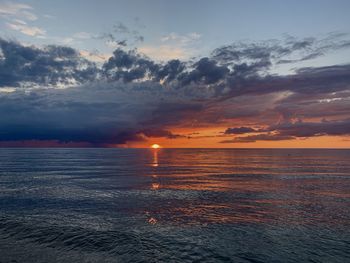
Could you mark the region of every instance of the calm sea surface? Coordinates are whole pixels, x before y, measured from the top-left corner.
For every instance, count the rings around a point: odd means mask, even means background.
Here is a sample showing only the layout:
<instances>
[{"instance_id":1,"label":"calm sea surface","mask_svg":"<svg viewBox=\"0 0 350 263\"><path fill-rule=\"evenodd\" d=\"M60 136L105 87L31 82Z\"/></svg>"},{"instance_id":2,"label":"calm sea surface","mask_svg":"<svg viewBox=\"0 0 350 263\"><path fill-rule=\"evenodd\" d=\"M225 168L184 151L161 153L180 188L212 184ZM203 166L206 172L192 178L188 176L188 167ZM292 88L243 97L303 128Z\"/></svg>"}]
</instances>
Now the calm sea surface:
<instances>
[{"instance_id":1,"label":"calm sea surface","mask_svg":"<svg viewBox=\"0 0 350 263\"><path fill-rule=\"evenodd\" d=\"M161 149L157 151L145 149L0 149L0 262L171 262L350 262L350 150L287 150Z\"/></svg>"}]
</instances>

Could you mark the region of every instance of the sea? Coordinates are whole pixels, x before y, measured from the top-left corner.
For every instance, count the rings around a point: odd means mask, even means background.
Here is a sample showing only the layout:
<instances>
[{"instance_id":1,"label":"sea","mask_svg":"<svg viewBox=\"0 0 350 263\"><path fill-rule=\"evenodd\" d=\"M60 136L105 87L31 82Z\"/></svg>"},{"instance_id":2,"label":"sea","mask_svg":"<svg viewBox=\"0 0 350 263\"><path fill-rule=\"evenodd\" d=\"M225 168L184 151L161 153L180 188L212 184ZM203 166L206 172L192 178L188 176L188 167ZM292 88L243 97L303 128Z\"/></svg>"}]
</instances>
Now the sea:
<instances>
[{"instance_id":1,"label":"sea","mask_svg":"<svg viewBox=\"0 0 350 263\"><path fill-rule=\"evenodd\" d=\"M308 262L341 263L350 262L350 150L325 149L127 149L83 148L79 149L55 148L2 148L0 152L0 263L101 262L260 262Z\"/></svg>"}]
</instances>

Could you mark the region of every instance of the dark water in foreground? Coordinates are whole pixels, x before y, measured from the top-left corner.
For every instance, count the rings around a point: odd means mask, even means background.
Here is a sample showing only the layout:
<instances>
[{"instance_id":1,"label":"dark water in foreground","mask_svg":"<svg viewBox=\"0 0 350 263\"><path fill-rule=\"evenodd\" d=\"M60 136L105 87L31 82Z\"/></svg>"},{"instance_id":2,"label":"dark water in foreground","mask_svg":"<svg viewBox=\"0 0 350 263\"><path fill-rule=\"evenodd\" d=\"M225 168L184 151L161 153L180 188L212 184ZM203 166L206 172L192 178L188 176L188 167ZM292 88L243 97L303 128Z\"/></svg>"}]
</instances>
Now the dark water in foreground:
<instances>
[{"instance_id":1,"label":"dark water in foreground","mask_svg":"<svg viewBox=\"0 0 350 263\"><path fill-rule=\"evenodd\" d=\"M0 262L234 262L350 262L350 150L278 150L162 149L158 151L134 149L0 149Z\"/></svg>"}]
</instances>

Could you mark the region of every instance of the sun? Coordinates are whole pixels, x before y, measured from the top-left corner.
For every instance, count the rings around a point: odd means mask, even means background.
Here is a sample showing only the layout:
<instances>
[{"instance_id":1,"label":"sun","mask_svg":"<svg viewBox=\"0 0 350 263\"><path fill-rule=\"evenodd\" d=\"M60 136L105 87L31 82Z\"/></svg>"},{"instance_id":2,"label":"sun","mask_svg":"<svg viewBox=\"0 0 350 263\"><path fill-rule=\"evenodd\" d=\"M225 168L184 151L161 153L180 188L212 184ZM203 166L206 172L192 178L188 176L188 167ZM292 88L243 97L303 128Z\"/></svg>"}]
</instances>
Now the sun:
<instances>
[{"instance_id":1,"label":"sun","mask_svg":"<svg viewBox=\"0 0 350 263\"><path fill-rule=\"evenodd\" d=\"M160 148L160 145L156 144L154 144L150 146L152 147L150 148L156 149Z\"/></svg>"}]
</instances>

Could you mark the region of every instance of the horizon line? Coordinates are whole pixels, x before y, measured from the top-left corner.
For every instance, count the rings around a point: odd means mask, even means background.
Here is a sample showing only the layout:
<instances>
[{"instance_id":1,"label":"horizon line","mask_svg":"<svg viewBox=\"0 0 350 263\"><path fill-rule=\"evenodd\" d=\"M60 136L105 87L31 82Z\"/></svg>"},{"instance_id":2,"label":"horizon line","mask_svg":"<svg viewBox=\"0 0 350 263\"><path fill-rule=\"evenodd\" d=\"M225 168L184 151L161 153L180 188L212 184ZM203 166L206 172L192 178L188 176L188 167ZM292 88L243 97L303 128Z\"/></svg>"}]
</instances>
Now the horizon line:
<instances>
[{"instance_id":1,"label":"horizon line","mask_svg":"<svg viewBox=\"0 0 350 263\"><path fill-rule=\"evenodd\" d=\"M250 150L265 149L298 149L302 150L313 149L324 149L345 150L350 150L350 147L316 147L304 147L306 148L300 147L236 147L238 148L231 147L233 148L227 147L163 147L155 149L148 147L102 147L104 146L98 147L100 146L92 147L56 147L58 146L52 147L36 147L15 146L11 147L0 147L0 149L148 149L156 151L158 150L167 149L228 149L226 150L235 149Z\"/></svg>"}]
</instances>

